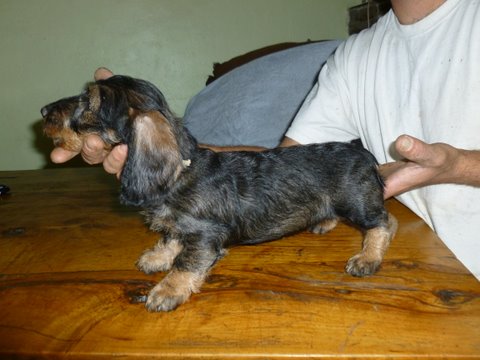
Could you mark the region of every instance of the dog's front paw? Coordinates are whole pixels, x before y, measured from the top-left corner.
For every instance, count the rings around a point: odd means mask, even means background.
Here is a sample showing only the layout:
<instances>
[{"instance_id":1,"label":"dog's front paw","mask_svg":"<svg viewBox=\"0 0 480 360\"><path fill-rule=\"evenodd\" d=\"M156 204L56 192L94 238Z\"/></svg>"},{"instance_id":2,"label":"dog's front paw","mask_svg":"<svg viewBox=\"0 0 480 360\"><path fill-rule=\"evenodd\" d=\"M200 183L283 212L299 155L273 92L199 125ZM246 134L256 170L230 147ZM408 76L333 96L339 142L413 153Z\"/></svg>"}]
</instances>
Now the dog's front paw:
<instances>
[{"instance_id":1,"label":"dog's front paw","mask_svg":"<svg viewBox=\"0 0 480 360\"><path fill-rule=\"evenodd\" d=\"M176 257L181 251L184 247L176 240L172 240L165 244L160 242L152 249L147 250L141 255L136 264L137 268L147 274L149 274L161 271L166 271L170 270Z\"/></svg>"},{"instance_id":2,"label":"dog's front paw","mask_svg":"<svg viewBox=\"0 0 480 360\"><path fill-rule=\"evenodd\" d=\"M165 311L171 311L187 301L193 292L198 292L204 280L206 273L198 273L176 270L172 270L165 278L152 289L148 295L147 300L145 305L147 309L152 312Z\"/></svg>"},{"instance_id":3,"label":"dog's front paw","mask_svg":"<svg viewBox=\"0 0 480 360\"><path fill-rule=\"evenodd\" d=\"M145 305L148 311L152 312L156 312L165 311L163 312L171 311L175 309L180 305L187 301L190 295L169 287L161 282L152 289L149 294Z\"/></svg>"},{"instance_id":4,"label":"dog's front paw","mask_svg":"<svg viewBox=\"0 0 480 360\"><path fill-rule=\"evenodd\" d=\"M346 266L346 272L353 276L362 277L371 275L375 273L378 269L381 263L381 260L373 259L368 258L363 252L356 255L349 259Z\"/></svg>"}]
</instances>

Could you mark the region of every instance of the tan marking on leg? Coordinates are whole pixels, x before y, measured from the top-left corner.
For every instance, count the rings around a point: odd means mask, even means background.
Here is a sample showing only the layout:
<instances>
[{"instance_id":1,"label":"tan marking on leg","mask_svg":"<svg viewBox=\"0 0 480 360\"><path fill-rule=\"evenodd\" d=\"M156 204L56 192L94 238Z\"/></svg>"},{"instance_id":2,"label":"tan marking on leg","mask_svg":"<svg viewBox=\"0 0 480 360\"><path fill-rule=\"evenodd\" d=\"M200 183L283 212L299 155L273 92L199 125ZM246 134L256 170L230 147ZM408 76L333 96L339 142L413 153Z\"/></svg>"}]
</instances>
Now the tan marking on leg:
<instances>
[{"instance_id":1,"label":"tan marking on leg","mask_svg":"<svg viewBox=\"0 0 480 360\"><path fill-rule=\"evenodd\" d=\"M186 302L190 297L192 293L198 293L208 273L198 273L185 271L173 270L166 275L164 279L151 290L147 298L146 307L149 311L169 311L173 310L180 305Z\"/></svg>"},{"instance_id":2,"label":"tan marking on leg","mask_svg":"<svg viewBox=\"0 0 480 360\"><path fill-rule=\"evenodd\" d=\"M183 246L177 239L173 239L165 243L161 240L156 244L154 248L146 251L141 255L136 264L137 268L142 271L148 274L160 271L165 271L170 270L176 257L183 250Z\"/></svg>"},{"instance_id":3,"label":"tan marking on leg","mask_svg":"<svg viewBox=\"0 0 480 360\"><path fill-rule=\"evenodd\" d=\"M362 251L351 258L346 265L346 270L350 275L357 276L367 276L375 273L378 269L383 259L385 253L389 245L391 240L394 236L397 228L397 220L389 213L387 227L377 227L367 231L363 243L363 247Z\"/></svg>"},{"instance_id":4,"label":"tan marking on leg","mask_svg":"<svg viewBox=\"0 0 480 360\"><path fill-rule=\"evenodd\" d=\"M332 230L336 227L338 223L338 219L327 219L314 226L311 228L311 232L318 234L324 234Z\"/></svg>"}]
</instances>

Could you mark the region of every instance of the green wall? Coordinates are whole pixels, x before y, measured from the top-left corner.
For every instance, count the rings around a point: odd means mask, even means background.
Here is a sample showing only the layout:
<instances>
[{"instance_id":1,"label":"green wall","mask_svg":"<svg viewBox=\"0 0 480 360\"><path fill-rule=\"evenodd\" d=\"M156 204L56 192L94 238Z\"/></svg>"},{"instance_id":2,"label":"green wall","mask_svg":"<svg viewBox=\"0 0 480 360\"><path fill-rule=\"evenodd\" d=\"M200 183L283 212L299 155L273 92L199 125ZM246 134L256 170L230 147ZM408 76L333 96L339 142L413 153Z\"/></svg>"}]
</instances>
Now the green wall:
<instances>
[{"instance_id":1,"label":"green wall","mask_svg":"<svg viewBox=\"0 0 480 360\"><path fill-rule=\"evenodd\" d=\"M48 154L52 146L49 140L42 138L39 109L44 105L65 96L77 94L86 82L91 80L94 70L100 66L107 66L115 72L148 79L160 87L176 113L182 115L188 100L203 87L214 62L223 62L233 57L261 47L281 42L341 38L347 37L347 8L360 2L351 0L49 0L0 0L0 170L36 169L49 166Z\"/></svg>"}]
</instances>

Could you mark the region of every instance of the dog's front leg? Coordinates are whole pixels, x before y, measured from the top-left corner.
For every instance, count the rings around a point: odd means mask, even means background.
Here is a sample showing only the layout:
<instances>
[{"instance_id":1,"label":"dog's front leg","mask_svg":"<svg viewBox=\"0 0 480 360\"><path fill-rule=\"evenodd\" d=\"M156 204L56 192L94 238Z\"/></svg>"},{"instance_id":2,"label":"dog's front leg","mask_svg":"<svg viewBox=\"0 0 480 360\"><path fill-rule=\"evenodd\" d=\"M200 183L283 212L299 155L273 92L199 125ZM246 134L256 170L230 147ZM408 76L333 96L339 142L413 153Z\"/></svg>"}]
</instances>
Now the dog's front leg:
<instances>
[{"instance_id":1,"label":"dog's front leg","mask_svg":"<svg viewBox=\"0 0 480 360\"><path fill-rule=\"evenodd\" d=\"M204 249L197 246L191 246L185 245L183 249L174 261L172 269L150 292L146 302L146 308L150 311L170 311L184 303L190 298L191 294L199 292L202 285L210 269L223 253L209 246Z\"/></svg>"},{"instance_id":2,"label":"dog's front leg","mask_svg":"<svg viewBox=\"0 0 480 360\"><path fill-rule=\"evenodd\" d=\"M192 271L173 268L165 277L165 278L152 289L148 295L147 300L145 305L148 311L154 312L159 311L169 311L173 310L185 302L190 298L191 294L199 292L200 288L204 281L209 271Z\"/></svg>"}]
</instances>

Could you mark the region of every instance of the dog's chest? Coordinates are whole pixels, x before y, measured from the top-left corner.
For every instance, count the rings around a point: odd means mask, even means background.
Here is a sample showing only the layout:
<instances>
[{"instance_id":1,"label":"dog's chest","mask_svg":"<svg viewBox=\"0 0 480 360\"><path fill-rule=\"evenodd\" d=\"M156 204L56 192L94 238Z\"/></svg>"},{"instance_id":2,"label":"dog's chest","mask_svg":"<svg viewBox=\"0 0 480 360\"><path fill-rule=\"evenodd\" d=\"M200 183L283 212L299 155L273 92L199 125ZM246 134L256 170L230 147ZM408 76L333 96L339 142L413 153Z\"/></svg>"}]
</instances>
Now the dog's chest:
<instances>
[{"instance_id":1,"label":"dog's chest","mask_svg":"<svg viewBox=\"0 0 480 360\"><path fill-rule=\"evenodd\" d=\"M144 213L146 221L149 224L152 231L163 233L170 233L174 232L176 224L176 220L171 207L167 205L163 205L156 208L145 210Z\"/></svg>"}]
</instances>

